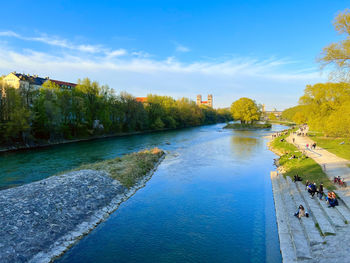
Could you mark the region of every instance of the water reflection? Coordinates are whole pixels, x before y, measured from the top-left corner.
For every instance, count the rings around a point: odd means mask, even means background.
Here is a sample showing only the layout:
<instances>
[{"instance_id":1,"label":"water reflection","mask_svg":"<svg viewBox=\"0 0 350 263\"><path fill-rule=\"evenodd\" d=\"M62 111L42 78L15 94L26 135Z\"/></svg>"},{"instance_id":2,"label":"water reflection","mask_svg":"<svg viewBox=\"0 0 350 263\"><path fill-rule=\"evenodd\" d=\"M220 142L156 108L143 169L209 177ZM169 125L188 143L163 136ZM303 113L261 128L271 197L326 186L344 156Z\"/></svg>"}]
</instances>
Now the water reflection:
<instances>
[{"instance_id":1,"label":"water reflection","mask_svg":"<svg viewBox=\"0 0 350 263\"><path fill-rule=\"evenodd\" d=\"M250 158L253 154L257 152L257 149L262 146L261 145L262 140L254 137L245 137L250 135L249 134L246 134L246 136L233 136L231 139L231 148L232 154L235 159L244 160L250 159Z\"/></svg>"}]
</instances>

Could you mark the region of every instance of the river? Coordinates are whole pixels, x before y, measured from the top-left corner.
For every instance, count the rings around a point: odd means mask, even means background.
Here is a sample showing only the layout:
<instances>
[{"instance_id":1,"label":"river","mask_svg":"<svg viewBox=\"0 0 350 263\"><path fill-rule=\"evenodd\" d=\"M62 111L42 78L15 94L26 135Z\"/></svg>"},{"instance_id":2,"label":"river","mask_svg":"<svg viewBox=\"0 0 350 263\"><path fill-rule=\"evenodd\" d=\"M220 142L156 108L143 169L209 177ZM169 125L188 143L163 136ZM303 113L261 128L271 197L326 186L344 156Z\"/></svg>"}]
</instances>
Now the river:
<instances>
[{"instance_id":1,"label":"river","mask_svg":"<svg viewBox=\"0 0 350 263\"><path fill-rule=\"evenodd\" d=\"M61 257L56 262L265 262L272 263L281 261L270 177L270 171L274 169L273 162L275 155L266 148L267 136L271 131L244 131L222 130L223 124L218 124L187 129L90 141L57 146L40 149L0 154L0 190L42 179L54 174L88 163L110 158L145 148L158 147L168 151L168 154L146 186L125 202L108 219L80 241ZM282 126L274 125L272 131L282 130Z\"/></svg>"}]
</instances>

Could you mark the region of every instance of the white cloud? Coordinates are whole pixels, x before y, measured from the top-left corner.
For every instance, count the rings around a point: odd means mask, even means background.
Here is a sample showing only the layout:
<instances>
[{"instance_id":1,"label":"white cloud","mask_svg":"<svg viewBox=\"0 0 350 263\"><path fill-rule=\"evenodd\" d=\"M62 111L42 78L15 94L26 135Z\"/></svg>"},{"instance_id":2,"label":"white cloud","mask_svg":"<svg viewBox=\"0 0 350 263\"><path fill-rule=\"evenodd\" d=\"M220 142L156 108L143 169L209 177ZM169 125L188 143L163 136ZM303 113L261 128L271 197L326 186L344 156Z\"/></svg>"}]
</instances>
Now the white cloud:
<instances>
[{"instance_id":1,"label":"white cloud","mask_svg":"<svg viewBox=\"0 0 350 263\"><path fill-rule=\"evenodd\" d=\"M8 37L12 37L23 40L28 41L40 42L49 45L83 52L95 54L102 53L110 57L119 56L126 54L125 50L121 49L112 51L100 45L96 45L84 44L77 45L72 43L67 40L54 36L48 36L44 34L38 37L26 37L12 31L4 31L0 32L0 36Z\"/></svg>"},{"instance_id":2,"label":"white cloud","mask_svg":"<svg viewBox=\"0 0 350 263\"><path fill-rule=\"evenodd\" d=\"M144 51L135 51L131 53L131 55L139 58L150 58L152 55Z\"/></svg>"},{"instance_id":3,"label":"white cloud","mask_svg":"<svg viewBox=\"0 0 350 263\"><path fill-rule=\"evenodd\" d=\"M14 37L28 41L39 41L54 46L65 48L65 52L55 53L49 53L32 50L19 50L0 44L0 70L4 75L14 70L74 82L79 78L88 77L109 85L117 91L125 90L137 96L144 96L150 93L172 96L176 98L184 96L195 99L196 94L214 94L214 106L227 106L234 100L244 96L252 97L260 103L264 103L269 107L285 108L296 104L306 84L323 81L317 69L301 67L299 62L286 59L273 58L262 60L255 58L242 58L234 57L229 59L196 61L189 63L184 63L173 57L157 60L144 51L128 51L124 49L107 49L100 45L73 45L64 39L43 37L23 37L11 31L0 32L0 36ZM71 52L79 49L83 53ZM291 66L298 69L291 70Z\"/></svg>"},{"instance_id":4,"label":"white cloud","mask_svg":"<svg viewBox=\"0 0 350 263\"><path fill-rule=\"evenodd\" d=\"M177 44L176 49L177 52L181 52L185 53L190 51L190 48L187 47L179 44Z\"/></svg>"},{"instance_id":5,"label":"white cloud","mask_svg":"<svg viewBox=\"0 0 350 263\"><path fill-rule=\"evenodd\" d=\"M127 54L127 51L124 49L117 49L119 50L115 50L108 52L107 53L107 57L111 58L116 57L123 56Z\"/></svg>"}]
</instances>

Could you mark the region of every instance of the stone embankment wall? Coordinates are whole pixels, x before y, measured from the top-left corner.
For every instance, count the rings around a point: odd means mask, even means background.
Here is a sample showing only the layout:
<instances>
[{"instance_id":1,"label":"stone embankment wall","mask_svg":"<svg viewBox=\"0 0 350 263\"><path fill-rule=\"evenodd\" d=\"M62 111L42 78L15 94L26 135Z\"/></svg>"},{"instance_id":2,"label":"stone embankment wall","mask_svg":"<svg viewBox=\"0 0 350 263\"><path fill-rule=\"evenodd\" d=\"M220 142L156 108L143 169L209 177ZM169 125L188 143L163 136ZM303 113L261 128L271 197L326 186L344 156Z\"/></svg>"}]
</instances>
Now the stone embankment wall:
<instances>
[{"instance_id":1,"label":"stone embankment wall","mask_svg":"<svg viewBox=\"0 0 350 263\"><path fill-rule=\"evenodd\" d=\"M112 178L105 171L87 170L82 170L51 177L37 182L6 190L0 191L0 262L49 262L54 258L60 255L84 235L91 231L95 226L106 219L112 212L116 210L119 204L131 196L149 180L154 170L163 158L163 156L155 166L155 168L132 187L128 189Z\"/></svg>"},{"instance_id":2,"label":"stone embankment wall","mask_svg":"<svg viewBox=\"0 0 350 263\"><path fill-rule=\"evenodd\" d=\"M301 182L294 183L289 177L286 178L274 171L271 174L272 185L278 229L280 244L280 249L282 254L283 262L309 262L307 263L332 262L345 263L350 262L350 248L348 244L350 243L350 210L348 204L339 198L339 206L330 209L324 199L320 200L316 196L312 199ZM303 205L310 216L299 219L293 216L300 204Z\"/></svg>"}]
</instances>

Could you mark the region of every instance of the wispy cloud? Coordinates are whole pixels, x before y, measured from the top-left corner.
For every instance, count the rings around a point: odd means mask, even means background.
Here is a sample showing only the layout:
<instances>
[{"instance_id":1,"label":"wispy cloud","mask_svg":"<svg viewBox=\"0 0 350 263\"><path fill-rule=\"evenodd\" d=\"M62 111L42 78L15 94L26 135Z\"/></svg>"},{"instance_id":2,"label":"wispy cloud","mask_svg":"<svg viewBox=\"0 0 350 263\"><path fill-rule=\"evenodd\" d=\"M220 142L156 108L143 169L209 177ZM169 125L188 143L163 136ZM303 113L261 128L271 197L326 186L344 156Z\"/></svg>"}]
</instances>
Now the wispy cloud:
<instances>
[{"instance_id":1,"label":"wispy cloud","mask_svg":"<svg viewBox=\"0 0 350 263\"><path fill-rule=\"evenodd\" d=\"M125 90L137 96L143 96L150 92L178 97L184 96L191 97L201 93L205 94L214 93L215 106L228 106L233 100L243 96L252 97L258 101L279 108L283 108L294 105L302 93L305 85L322 80L317 69L304 67L298 62L289 59L272 57L268 59L233 57L222 59L199 60L185 63L172 56L159 60L143 51L107 48L101 45L91 45L87 44L75 45L64 39L41 36L37 37L24 37L12 31L0 32L0 37L13 37L27 41L39 41L46 44L59 47L57 53L28 49L17 49L0 43L0 71L5 74L14 70L19 71L72 81L87 76L101 82L106 83L117 90ZM59 48L65 48L65 52L59 52ZM82 52L72 52L78 50Z\"/></svg>"},{"instance_id":2,"label":"wispy cloud","mask_svg":"<svg viewBox=\"0 0 350 263\"><path fill-rule=\"evenodd\" d=\"M105 54L107 56L112 57L124 55L126 54L125 50L121 49L117 50L112 50L105 48L101 45L79 44L74 44L66 39L62 39L56 36L49 36L45 34L38 36L30 37L24 36L12 31L0 31L0 36L7 37L11 37L27 41L40 42L49 45L63 48L73 50L94 54L101 53Z\"/></svg>"},{"instance_id":3,"label":"wispy cloud","mask_svg":"<svg viewBox=\"0 0 350 263\"><path fill-rule=\"evenodd\" d=\"M176 47L176 51L179 52L184 52L182 53L190 52L190 48L187 47L183 45L179 44L177 44Z\"/></svg>"}]
</instances>

